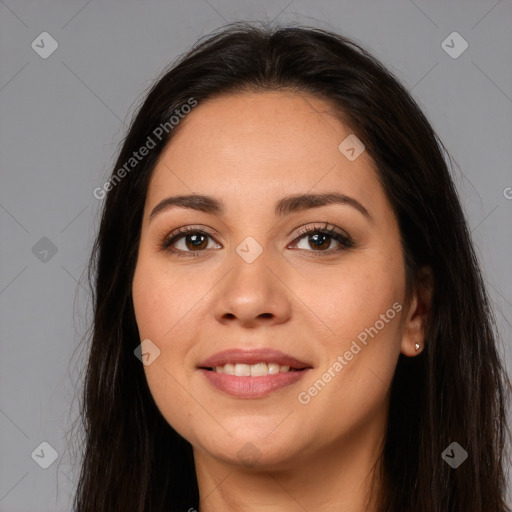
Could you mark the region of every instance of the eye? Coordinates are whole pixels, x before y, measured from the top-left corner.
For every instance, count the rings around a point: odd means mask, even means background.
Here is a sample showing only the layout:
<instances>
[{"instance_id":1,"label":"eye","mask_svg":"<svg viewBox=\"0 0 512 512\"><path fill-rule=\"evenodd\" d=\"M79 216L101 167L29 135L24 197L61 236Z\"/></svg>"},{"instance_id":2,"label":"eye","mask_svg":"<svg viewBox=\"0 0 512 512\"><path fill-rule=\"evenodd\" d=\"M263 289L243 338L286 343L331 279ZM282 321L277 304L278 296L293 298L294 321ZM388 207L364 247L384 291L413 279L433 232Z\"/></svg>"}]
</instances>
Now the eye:
<instances>
[{"instance_id":1,"label":"eye","mask_svg":"<svg viewBox=\"0 0 512 512\"><path fill-rule=\"evenodd\" d=\"M351 238L336 227L325 224L324 228L315 226L302 231L301 236L295 239L293 243L299 250L306 250L309 252L316 252L322 254L329 254L339 252L355 246ZM338 247L334 249L330 249L333 241L337 243ZM303 242L306 247L298 247L297 244ZM309 246L312 250L308 249Z\"/></svg>"},{"instance_id":2,"label":"eye","mask_svg":"<svg viewBox=\"0 0 512 512\"><path fill-rule=\"evenodd\" d=\"M179 256L194 256L208 248L209 241L213 239L211 235L192 226L188 226L179 229L169 234L164 240L161 245L162 249L175 253ZM217 248L222 247L218 245Z\"/></svg>"}]
</instances>

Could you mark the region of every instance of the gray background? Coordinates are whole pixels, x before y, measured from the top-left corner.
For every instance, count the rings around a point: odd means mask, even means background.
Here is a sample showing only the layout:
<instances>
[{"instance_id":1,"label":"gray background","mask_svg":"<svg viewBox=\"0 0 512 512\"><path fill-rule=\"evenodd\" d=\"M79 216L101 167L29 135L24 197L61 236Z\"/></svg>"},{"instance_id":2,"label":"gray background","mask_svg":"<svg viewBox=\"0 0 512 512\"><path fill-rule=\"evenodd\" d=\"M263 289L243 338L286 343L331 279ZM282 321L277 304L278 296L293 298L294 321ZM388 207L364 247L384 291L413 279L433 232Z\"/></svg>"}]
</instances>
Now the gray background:
<instances>
[{"instance_id":1,"label":"gray background","mask_svg":"<svg viewBox=\"0 0 512 512\"><path fill-rule=\"evenodd\" d=\"M273 20L301 23L338 31L358 41L382 60L411 91L460 167L453 174L464 204L504 341L501 346L509 371L512 367L511 333L512 291L512 188L512 98L512 4L511 0L467 1L319 1L281 0L252 2L231 0L153 1L49 1L0 0L0 222L1 226L0 305L1 352L0 367L0 511L69 511L78 469L72 462L72 451L67 434L77 413L76 391L85 359L79 347L90 317L88 290L80 281L98 222L99 201L93 195L93 190L104 183L131 115L152 80L174 59L201 36L226 23L237 20ZM58 453L57 461L44 470L30 456L42 442L48 442ZM454 60L440 45L455 30L470 44L467 50ZM44 60L30 45L45 30L59 43L56 51ZM38 242L46 236L58 251L52 255L48 241Z\"/></svg>"}]
</instances>

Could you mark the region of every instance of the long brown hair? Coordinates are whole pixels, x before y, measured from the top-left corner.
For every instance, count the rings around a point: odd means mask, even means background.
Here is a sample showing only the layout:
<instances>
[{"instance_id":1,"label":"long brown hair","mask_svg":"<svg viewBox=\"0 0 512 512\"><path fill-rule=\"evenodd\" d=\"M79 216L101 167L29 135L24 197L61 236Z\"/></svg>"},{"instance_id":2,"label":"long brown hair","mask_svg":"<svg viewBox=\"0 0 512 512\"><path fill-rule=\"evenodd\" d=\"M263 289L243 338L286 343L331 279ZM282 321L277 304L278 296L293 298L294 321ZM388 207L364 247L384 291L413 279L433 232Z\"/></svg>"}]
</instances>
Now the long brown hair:
<instances>
[{"instance_id":1,"label":"long brown hair","mask_svg":"<svg viewBox=\"0 0 512 512\"><path fill-rule=\"evenodd\" d=\"M509 435L505 417L511 386L498 353L498 335L464 215L443 154L448 154L421 110L397 79L363 48L341 35L306 27L273 27L236 23L200 41L154 84L134 117L113 170L111 179L155 130L192 97L198 102L225 93L249 90L274 90L285 88L316 95L331 102L341 118L364 143L378 170L378 174L398 220L406 265L408 289L417 281L419 268L428 264L433 274L432 307L423 354L412 358L400 357L392 385L388 428L381 462L388 486L378 498L379 510L390 512L505 512L505 472ZM154 512L186 510L200 506L191 445L166 422L153 401L140 361L133 354L140 342L131 294L145 200L152 169L176 130L167 131L137 166L112 183L104 201L101 224L90 259L89 278L93 296L94 317L81 408L85 444L79 482L74 502L75 512ZM444 461L441 454L454 440L468 452L468 459L455 470Z\"/></svg>"}]
</instances>

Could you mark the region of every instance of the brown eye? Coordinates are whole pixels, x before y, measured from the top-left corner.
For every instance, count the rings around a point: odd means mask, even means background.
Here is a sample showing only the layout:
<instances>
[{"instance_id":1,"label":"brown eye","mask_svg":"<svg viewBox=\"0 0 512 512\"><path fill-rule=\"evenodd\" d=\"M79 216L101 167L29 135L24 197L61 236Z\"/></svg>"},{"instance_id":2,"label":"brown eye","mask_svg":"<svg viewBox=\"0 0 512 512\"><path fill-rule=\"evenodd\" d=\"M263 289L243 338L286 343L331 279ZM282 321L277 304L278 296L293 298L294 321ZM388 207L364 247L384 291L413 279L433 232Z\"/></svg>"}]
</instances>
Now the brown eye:
<instances>
[{"instance_id":1,"label":"brown eye","mask_svg":"<svg viewBox=\"0 0 512 512\"><path fill-rule=\"evenodd\" d=\"M294 246L301 250L306 250L310 252L325 253L331 254L329 253L338 252L353 247L354 244L350 237L340 232L333 228L323 228L313 227L306 231L294 241ZM307 239L306 242L309 247L299 247L298 245L303 239ZM331 249L331 246L333 241L338 244L338 248Z\"/></svg>"},{"instance_id":2,"label":"brown eye","mask_svg":"<svg viewBox=\"0 0 512 512\"><path fill-rule=\"evenodd\" d=\"M161 245L162 249L175 253L180 256L183 255L194 255L199 252L204 252L208 247L209 241L214 239L209 234L194 228L186 227L172 233L165 239Z\"/></svg>"},{"instance_id":3,"label":"brown eye","mask_svg":"<svg viewBox=\"0 0 512 512\"><path fill-rule=\"evenodd\" d=\"M321 249L328 249L331 244L332 238L331 236L324 233L316 233L308 236L308 241L310 245L314 250Z\"/></svg>"},{"instance_id":4,"label":"brown eye","mask_svg":"<svg viewBox=\"0 0 512 512\"><path fill-rule=\"evenodd\" d=\"M208 244L208 242L205 235L200 233L184 235L184 241L185 245L188 249L192 251L196 250L205 249ZM206 240L206 245L205 243Z\"/></svg>"}]
</instances>

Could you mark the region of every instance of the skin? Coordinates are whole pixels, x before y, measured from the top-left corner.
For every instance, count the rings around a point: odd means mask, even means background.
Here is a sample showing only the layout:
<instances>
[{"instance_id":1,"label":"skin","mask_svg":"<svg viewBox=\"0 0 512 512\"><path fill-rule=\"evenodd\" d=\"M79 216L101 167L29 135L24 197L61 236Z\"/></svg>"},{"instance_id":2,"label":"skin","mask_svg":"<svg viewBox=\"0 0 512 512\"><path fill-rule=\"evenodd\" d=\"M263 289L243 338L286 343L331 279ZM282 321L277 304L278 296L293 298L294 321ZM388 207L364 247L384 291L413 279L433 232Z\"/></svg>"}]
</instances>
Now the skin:
<instances>
[{"instance_id":1,"label":"skin","mask_svg":"<svg viewBox=\"0 0 512 512\"><path fill-rule=\"evenodd\" d=\"M201 499L200 511L364 511L373 469L381 450L387 420L390 385L400 353L416 356L415 343L422 343L430 299L416 289L406 302L404 262L396 217L378 180L374 162L366 151L350 162L337 147L352 131L338 120L327 101L308 95L282 91L229 95L202 102L187 115L156 165L148 190L133 289L133 300L141 340L149 338L162 351L152 364L144 366L149 388L162 414L172 427L192 444ZM200 362L221 350L237 347L245 348L274 347L313 366L299 382L257 399L237 398L216 390L197 369ZM306 391L347 351L360 333L377 322L396 302L403 307L359 352L306 405L298 401L298 393ZM274 215L274 203L289 194L339 192L358 200L369 212L371 220L350 205L332 204L294 212L280 219ZM170 196L193 193L210 195L224 202L225 211L219 216L176 206L149 218L151 210L162 200ZM170 232L189 225L208 233L198 255L181 257L159 246ZM319 250L299 229L323 227L326 222L349 234L356 246L334 252L341 245L329 236ZM250 235L264 250L256 260L248 264L235 250ZM193 251L194 246L183 237L174 243L176 250ZM250 464L238 453L243 448L253 454Z\"/></svg>"}]
</instances>

